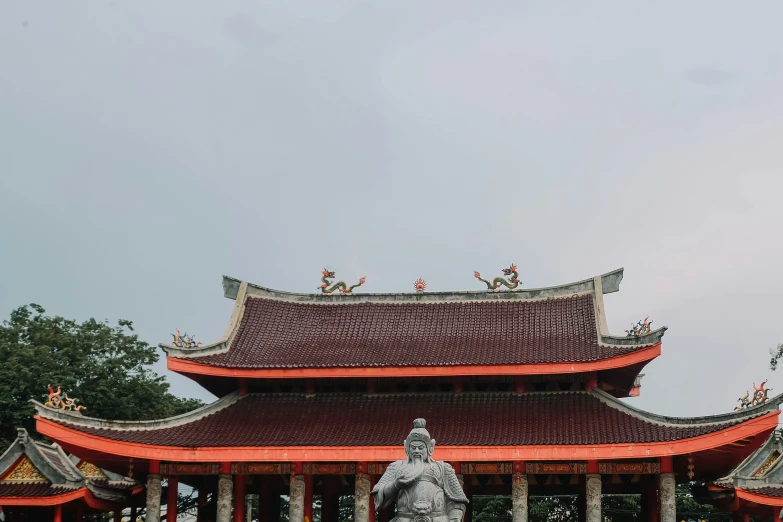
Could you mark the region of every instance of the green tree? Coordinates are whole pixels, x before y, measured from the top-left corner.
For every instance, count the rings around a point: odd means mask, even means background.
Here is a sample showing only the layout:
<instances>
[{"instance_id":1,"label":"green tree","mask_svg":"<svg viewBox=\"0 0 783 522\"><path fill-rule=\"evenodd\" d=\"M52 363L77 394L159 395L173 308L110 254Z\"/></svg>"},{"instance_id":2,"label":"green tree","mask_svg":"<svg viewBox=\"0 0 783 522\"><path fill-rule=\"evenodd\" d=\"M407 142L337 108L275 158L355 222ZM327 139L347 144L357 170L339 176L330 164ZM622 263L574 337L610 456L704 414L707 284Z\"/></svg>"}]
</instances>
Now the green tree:
<instances>
[{"instance_id":1,"label":"green tree","mask_svg":"<svg viewBox=\"0 0 783 522\"><path fill-rule=\"evenodd\" d=\"M770 350L771 359L770 360L770 367L773 371L776 370L780 360L783 356L783 344L778 344L776 348Z\"/></svg>"},{"instance_id":2,"label":"green tree","mask_svg":"<svg viewBox=\"0 0 783 522\"><path fill-rule=\"evenodd\" d=\"M33 433L32 408L27 400L34 398L43 402L47 395L47 385L59 386L88 409L82 413L95 417L119 420L140 420L162 418L187 412L201 405L201 401L194 399L181 399L171 394L165 378L154 373L149 366L159 359L156 349L138 338L130 321L121 320L115 325L93 319L79 322L61 317L45 315L45 311L40 305L32 304L15 309L0 327L0 441L0 447L7 447L16 436L16 427L24 426Z\"/></svg>"}]
</instances>

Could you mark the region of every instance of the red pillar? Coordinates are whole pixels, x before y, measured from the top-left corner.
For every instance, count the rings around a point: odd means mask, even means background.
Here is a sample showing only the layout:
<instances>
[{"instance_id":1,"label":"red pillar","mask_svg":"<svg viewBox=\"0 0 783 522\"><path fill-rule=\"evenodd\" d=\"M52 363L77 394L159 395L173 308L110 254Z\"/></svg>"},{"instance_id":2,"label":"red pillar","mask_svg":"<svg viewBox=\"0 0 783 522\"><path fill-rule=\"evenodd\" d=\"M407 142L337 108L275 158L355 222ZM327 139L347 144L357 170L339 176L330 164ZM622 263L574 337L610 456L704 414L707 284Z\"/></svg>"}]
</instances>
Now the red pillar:
<instances>
[{"instance_id":1,"label":"red pillar","mask_svg":"<svg viewBox=\"0 0 783 522\"><path fill-rule=\"evenodd\" d=\"M168 477L167 496L167 503L166 522L177 522L177 501L178 481L177 477Z\"/></svg>"},{"instance_id":2,"label":"red pillar","mask_svg":"<svg viewBox=\"0 0 783 522\"><path fill-rule=\"evenodd\" d=\"M56 522L62 522L62 505L57 505L55 506L54 507L54 512L53 521Z\"/></svg>"},{"instance_id":3,"label":"red pillar","mask_svg":"<svg viewBox=\"0 0 783 522\"><path fill-rule=\"evenodd\" d=\"M245 492L246 490L245 475L236 475L234 478L234 505L233 518L234 522L245 522Z\"/></svg>"},{"instance_id":4,"label":"red pillar","mask_svg":"<svg viewBox=\"0 0 783 522\"><path fill-rule=\"evenodd\" d=\"M203 481L199 486L198 490L197 511L197 522L201 522L203 519L208 497L208 490L207 492L205 481Z\"/></svg>"},{"instance_id":5,"label":"red pillar","mask_svg":"<svg viewBox=\"0 0 783 522\"><path fill-rule=\"evenodd\" d=\"M645 522L659 522L659 515L660 503L658 499L659 475L655 474L656 475L649 475L649 481L646 492L646 506L647 510Z\"/></svg>"},{"instance_id":6,"label":"red pillar","mask_svg":"<svg viewBox=\"0 0 783 522\"><path fill-rule=\"evenodd\" d=\"M305 488L304 509L304 522L313 522L313 490L314 486L313 481L313 474L305 474L304 477Z\"/></svg>"},{"instance_id":7,"label":"red pillar","mask_svg":"<svg viewBox=\"0 0 783 522\"><path fill-rule=\"evenodd\" d=\"M120 509L114 511L114 522L121 522L122 514L122 510Z\"/></svg>"},{"instance_id":8,"label":"red pillar","mask_svg":"<svg viewBox=\"0 0 783 522\"><path fill-rule=\"evenodd\" d=\"M374 503L374 499L372 495L370 495L369 504L369 511L368 522L375 522L376 514L376 509ZM370 483L370 488L372 492L372 489L376 483L376 475L369 475Z\"/></svg>"},{"instance_id":9,"label":"red pillar","mask_svg":"<svg viewBox=\"0 0 783 522\"><path fill-rule=\"evenodd\" d=\"M750 522L750 515L746 513L742 515L743 519L743 522Z\"/></svg>"}]
</instances>

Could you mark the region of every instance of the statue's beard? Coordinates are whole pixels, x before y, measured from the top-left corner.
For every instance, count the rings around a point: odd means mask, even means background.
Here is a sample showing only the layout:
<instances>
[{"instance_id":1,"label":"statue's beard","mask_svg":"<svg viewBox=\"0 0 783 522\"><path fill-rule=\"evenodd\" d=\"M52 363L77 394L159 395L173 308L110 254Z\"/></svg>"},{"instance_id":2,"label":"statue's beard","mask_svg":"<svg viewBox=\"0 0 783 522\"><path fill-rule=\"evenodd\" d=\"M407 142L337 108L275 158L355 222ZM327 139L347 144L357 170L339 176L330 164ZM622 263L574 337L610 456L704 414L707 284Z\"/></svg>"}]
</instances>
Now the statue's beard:
<instances>
[{"instance_id":1,"label":"statue's beard","mask_svg":"<svg viewBox=\"0 0 783 522\"><path fill-rule=\"evenodd\" d=\"M413 477L417 480L419 480L425 470L425 465L429 460L428 455L426 456L409 456L406 464L404 467L403 471L406 476Z\"/></svg>"}]
</instances>

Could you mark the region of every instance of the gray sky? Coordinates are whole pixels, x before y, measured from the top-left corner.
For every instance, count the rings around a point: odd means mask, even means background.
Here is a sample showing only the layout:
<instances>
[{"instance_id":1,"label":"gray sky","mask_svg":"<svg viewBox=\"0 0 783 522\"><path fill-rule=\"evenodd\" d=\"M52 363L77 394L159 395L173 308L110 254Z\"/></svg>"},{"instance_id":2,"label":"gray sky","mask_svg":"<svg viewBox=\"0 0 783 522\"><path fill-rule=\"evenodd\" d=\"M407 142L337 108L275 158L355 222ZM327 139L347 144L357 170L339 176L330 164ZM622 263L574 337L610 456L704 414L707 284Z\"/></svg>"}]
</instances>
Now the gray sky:
<instances>
[{"instance_id":1,"label":"gray sky","mask_svg":"<svg viewBox=\"0 0 783 522\"><path fill-rule=\"evenodd\" d=\"M783 109L783 5L779 2L364 2L207 2L203 1L61 2L27 0L0 3L0 315L31 301L68 317L128 318L148 343L167 342L178 327L208 342L220 337L234 303L222 297L221 274L288 291L315 292L324 264L349 281L367 275L366 292L409 292L416 277L426 278L430 290L479 290L471 271L494 276L511 260L519 265L526 288L566 283L625 266L621 293L606 296L610 329L618 334L644 315L667 327L662 356L647 367L641 396L630 403L661 414L698 415L730 411L752 383L769 377L774 393L783 392L783 373L768 371L768 349L782 341ZM167 372L176 394L209 397L195 383Z\"/></svg>"}]
</instances>

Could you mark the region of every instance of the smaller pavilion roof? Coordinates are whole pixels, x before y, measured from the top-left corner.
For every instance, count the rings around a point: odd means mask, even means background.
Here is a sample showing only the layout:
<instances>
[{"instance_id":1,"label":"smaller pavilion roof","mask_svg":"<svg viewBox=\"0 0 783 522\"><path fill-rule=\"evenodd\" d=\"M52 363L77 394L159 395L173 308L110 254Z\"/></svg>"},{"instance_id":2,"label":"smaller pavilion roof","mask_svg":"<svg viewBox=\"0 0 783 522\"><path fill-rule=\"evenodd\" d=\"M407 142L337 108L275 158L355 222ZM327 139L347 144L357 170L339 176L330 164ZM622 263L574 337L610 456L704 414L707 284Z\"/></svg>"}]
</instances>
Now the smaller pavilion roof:
<instances>
[{"instance_id":1,"label":"smaller pavilion roof","mask_svg":"<svg viewBox=\"0 0 783 522\"><path fill-rule=\"evenodd\" d=\"M26 430L20 428L16 439L0 458L0 505L25 505L34 503L34 499L43 499L42 505L53 505L83 498L94 507L106 507L106 503L126 504L135 487L140 490L142 486L137 482L96 467L73 456L68 456L59 445L40 442L30 438Z\"/></svg>"},{"instance_id":2,"label":"smaller pavilion roof","mask_svg":"<svg viewBox=\"0 0 783 522\"><path fill-rule=\"evenodd\" d=\"M212 344L191 348L161 345L168 355L169 369L189 374L256 377L293 376L363 376L384 368L394 369L396 375L429 375L441 368L445 375L486 373L497 367L497 374L564 373L603 370L646 363L659 354L664 327L640 337L612 336L607 331L602 294L618 291L624 270L619 269L600 276L570 284L552 287L498 292L487 291L341 295L299 294L276 291L224 276L224 294L237 302L224 338Z\"/></svg>"}]
</instances>

